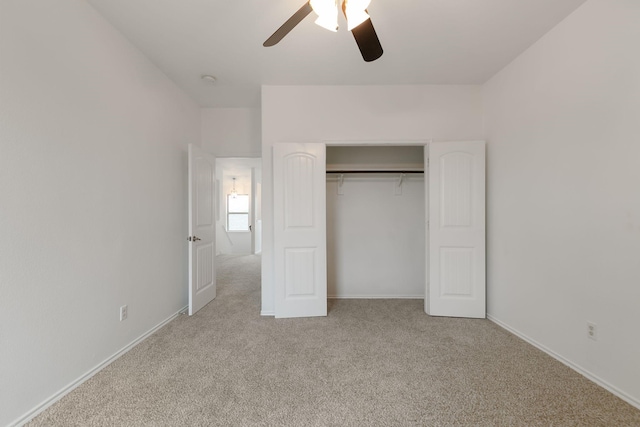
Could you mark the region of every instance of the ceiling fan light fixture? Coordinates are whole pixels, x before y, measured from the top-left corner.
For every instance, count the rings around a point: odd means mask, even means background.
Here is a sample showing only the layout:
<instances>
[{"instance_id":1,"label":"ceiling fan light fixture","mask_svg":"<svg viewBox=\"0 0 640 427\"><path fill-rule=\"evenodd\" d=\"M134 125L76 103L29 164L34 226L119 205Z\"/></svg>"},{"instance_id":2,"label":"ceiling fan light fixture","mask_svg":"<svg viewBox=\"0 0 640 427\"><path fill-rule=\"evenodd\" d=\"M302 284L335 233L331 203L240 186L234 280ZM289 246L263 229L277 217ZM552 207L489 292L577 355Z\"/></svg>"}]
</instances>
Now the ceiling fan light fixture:
<instances>
[{"instance_id":1,"label":"ceiling fan light fixture","mask_svg":"<svg viewBox=\"0 0 640 427\"><path fill-rule=\"evenodd\" d=\"M366 9L370 4L371 0L344 0L343 9L347 20L348 26L348 30L350 31L357 27L368 19L371 19Z\"/></svg>"},{"instance_id":2,"label":"ceiling fan light fixture","mask_svg":"<svg viewBox=\"0 0 640 427\"><path fill-rule=\"evenodd\" d=\"M302 7L298 10L287 20L264 42L262 46L269 47L275 45L310 14L315 11L318 16L316 23L333 31L337 30L338 24L338 5L341 8L347 18L349 29L365 62L373 62L382 56L383 49L367 10L370 0L306 0Z\"/></svg>"},{"instance_id":3,"label":"ceiling fan light fixture","mask_svg":"<svg viewBox=\"0 0 640 427\"><path fill-rule=\"evenodd\" d=\"M366 10L369 6L371 2L371 0L344 0L345 7L348 9L351 8L355 10Z\"/></svg>"},{"instance_id":4,"label":"ceiling fan light fixture","mask_svg":"<svg viewBox=\"0 0 640 427\"><path fill-rule=\"evenodd\" d=\"M346 15L348 26L348 30L351 31L358 26L364 22L368 19L370 19L370 15L364 10L354 10L350 11L347 9Z\"/></svg>"},{"instance_id":5,"label":"ceiling fan light fixture","mask_svg":"<svg viewBox=\"0 0 640 427\"><path fill-rule=\"evenodd\" d=\"M314 23L320 26L331 31L336 32L338 28L338 9L337 0L310 0L309 3L314 12L319 16Z\"/></svg>"},{"instance_id":6,"label":"ceiling fan light fixture","mask_svg":"<svg viewBox=\"0 0 640 427\"><path fill-rule=\"evenodd\" d=\"M321 16L316 19L315 24L321 27L333 32L337 32L338 28L337 15L335 18L328 16Z\"/></svg>"}]
</instances>

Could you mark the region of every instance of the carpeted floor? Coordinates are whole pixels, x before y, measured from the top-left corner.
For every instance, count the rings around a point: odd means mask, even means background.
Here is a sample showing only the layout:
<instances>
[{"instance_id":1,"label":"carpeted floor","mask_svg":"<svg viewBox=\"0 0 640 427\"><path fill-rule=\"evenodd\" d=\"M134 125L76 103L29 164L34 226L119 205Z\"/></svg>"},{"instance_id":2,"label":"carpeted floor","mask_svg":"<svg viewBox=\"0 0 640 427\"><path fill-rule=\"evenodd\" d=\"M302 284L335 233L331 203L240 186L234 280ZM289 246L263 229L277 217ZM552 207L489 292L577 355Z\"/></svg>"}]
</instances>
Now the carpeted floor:
<instances>
[{"instance_id":1,"label":"carpeted floor","mask_svg":"<svg viewBox=\"0 0 640 427\"><path fill-rule=\"evenodd\" d=\"M226 256L219 260L218 297L193 317L181 316L107 367L33 420L31 426L462 426L640 426L640 411L489 321L429 317L422 311L422 300L330 300L327 318L281 319L260 316L259 256Z\"/></svg>"}]
</instances>

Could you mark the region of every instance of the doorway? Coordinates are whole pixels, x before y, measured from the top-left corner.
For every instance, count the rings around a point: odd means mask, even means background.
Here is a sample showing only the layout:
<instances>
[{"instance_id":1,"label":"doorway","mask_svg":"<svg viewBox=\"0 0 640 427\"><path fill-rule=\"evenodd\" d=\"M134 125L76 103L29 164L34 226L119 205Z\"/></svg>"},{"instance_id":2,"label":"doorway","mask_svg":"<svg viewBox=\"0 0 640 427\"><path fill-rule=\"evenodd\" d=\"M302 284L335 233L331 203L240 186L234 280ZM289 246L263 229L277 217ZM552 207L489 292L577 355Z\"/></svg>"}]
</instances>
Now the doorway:
<instances>
[{"instance_id":1,"label":"doorway","mask_svg":"<svg viewBox=\"0 0 640 427\"><path fill-rule=\"evenodd\" d=\"M261 188L262 178L260 158L216 158L216 189L217 199L216 226L216 255L242 255L259 254L262 249L262 237Z\"/></svg>"}]
</instances>

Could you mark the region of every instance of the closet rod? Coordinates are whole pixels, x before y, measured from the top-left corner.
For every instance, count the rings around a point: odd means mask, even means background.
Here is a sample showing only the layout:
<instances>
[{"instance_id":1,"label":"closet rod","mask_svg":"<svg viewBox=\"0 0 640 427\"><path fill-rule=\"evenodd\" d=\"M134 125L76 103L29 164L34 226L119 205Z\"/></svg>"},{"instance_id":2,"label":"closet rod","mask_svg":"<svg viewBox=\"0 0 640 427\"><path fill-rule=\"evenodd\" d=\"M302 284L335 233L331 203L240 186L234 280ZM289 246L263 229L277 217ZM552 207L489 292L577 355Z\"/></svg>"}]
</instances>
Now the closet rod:
<instances>
[{"instance_id":1,"label":"closet rod","mask_svg":"<svg viewBox=\"0 0 640 427\"><path fill-rule=\"evenodd\" d=\"M327 174L339 174L362 173L380 173L403 174L411 174L409 173L423 174L425 171L420 171L412 170L408 171L404 170L329 170L326 171Z\"/></svg>"}]
</instances>

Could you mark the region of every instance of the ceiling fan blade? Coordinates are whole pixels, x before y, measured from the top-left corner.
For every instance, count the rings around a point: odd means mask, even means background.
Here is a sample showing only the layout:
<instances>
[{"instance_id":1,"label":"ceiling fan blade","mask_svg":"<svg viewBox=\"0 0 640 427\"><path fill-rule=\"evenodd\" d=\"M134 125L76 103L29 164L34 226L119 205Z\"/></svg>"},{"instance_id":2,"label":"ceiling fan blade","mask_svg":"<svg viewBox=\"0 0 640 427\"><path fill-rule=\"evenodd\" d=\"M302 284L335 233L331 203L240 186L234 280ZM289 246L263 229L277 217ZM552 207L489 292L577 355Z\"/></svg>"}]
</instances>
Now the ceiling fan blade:
<instances>
[{"instance_id":1,"label":"ceiling fan blade","mask_svg":"<svg viewBox=\"0 0 640 427\"><path fill-rule=\"evenodd\" d=\"M312 8L309 1L308 1L296 12L279 28L263 43L263 47L268 47L273 46L279 42L294 28L307 16L312 12Z\"/></svg>"},{"instance_id":2,"label":"ceiling fan blade","mask_svg":"<svg viewBox=\"0 0 640 427\"><path fill-rule=\"evenodd\" d=\"M383 53L383 49L370 19L368 19L353 29L352 28L352 33L365 62L369 62L373 61L381 57Z\"/></svg>"}]
</instances>

